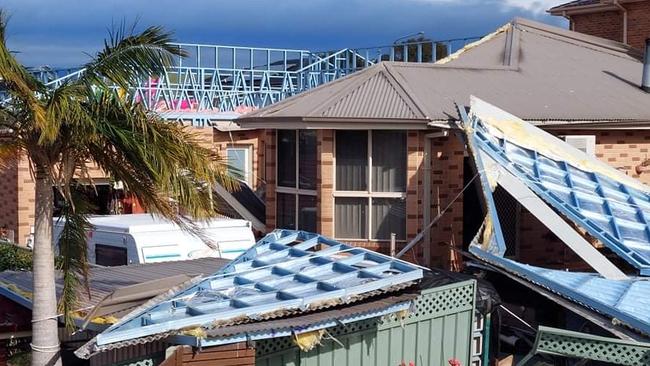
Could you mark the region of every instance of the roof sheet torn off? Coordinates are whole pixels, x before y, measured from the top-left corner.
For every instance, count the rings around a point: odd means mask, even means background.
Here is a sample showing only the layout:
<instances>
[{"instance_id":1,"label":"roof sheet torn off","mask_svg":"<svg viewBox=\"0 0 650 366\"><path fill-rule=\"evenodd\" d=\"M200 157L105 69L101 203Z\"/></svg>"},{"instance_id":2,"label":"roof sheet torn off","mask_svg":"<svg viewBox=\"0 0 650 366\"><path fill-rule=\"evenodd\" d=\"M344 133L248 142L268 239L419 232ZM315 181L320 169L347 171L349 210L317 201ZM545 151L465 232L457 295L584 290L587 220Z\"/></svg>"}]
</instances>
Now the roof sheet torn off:
<instances>
[{"instance_id":1,"label":"roof sheet torn off","mask_svg":"<svg viewBox=\"0 0 650 366\"><path fill-rule=\"evenodd\" d=\"M498 184L508 190L506 175L517 181L528 193L515 197L525 208L530 205L525 201L538 200L536 204L552 207L547 216L537 216L550 229L550 216L560 214L562 230L580 233L579 240L587 232L638 269L642 276L650 274L650 188L572 147L563 141L477 98L472 97L471 111L464 120L470 147L480 173L486 198L488 215L481 231L472 244L470 251L479 258L585 307L611 318L614 325L621 323L646 335L650 335L650 316L646 309L650 306L650 282L647 277L627 276L612 279L601 273L583 273L541 268L520 263L503 257L506 244L500 232L499 219L491 193ZM595 251L585 256L601 256L605 262L613 266L601 253ZM584 243L589 249L594 250L592 244ZM575 246L563 240L572 249L576 250ZM565 220L571 221L575 226L568 225Z\"/></svg>"},{"instance_id":2,"label":"roof sheet torn off","mask_svg":"<svg viewBox=\"0 0 650 366\"><path fill-rule=\"evenodd\" d=\"M355 302L377 294L395 291L411 285L423 277L423 270L418 266L361 248L355 248L318 235L299 231L276 230L264 238L246 253L222 270L181 291L173 292L130 314L98 336L96 342L97 346L163 334L179 334L188 327L200 327L212 329L261 320L277 318L293 314L327 308L342 304Z\"/></svg>"},{"instance_id":3,"label":"roof sheet torn off","mask_svg":"<svg viewBox=\"0 0 650 366\"><path fill-rule=\"evenodd\" d=\"M523 183L545 202L639 270L642 275L650 275L650 191L649 187L536 127L531 125L484 102L474 99L471 116L473 127L471 135L476 148Z\"/></svg>"}]
</instances>

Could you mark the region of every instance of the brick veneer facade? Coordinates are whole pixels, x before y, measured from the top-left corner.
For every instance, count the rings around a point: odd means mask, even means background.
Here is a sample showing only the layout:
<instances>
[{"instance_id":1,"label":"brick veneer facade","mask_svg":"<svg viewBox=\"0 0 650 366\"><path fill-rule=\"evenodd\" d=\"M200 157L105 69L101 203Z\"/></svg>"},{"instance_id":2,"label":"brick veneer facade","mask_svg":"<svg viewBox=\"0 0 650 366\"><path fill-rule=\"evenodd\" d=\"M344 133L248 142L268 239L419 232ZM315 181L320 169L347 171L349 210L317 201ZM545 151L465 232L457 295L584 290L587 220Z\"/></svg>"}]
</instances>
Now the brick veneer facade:
<instances>
[{"instance_id":1,"label":"brick veneer facade","mask_svg":"<svg viewBox=\"0 0 650 366\"><path fill-rule=\"evenodd\" d=\"M566 10L566 15L570 20L570 28L575 31L620 42L624 42L624 28L623 11L612 5L599 9L594 9L586 12L587 8L581 7L576 7L571 10ZM650 37L650 1L643 1L621 1L621 5L627 10L627 44L639 50L645 49L645 39ZM559 12L551 12L556 15L563 15Z\"/></svg>"}]
</instances>

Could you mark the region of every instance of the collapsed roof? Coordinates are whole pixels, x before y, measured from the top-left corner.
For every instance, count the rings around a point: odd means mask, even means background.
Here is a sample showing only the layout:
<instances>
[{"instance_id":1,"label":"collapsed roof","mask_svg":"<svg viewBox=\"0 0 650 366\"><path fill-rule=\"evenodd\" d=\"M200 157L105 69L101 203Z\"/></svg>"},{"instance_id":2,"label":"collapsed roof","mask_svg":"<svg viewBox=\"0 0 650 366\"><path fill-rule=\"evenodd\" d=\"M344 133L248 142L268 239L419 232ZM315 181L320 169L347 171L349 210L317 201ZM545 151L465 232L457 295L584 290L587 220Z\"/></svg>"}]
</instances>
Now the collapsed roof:
<instances>
[{"instance_id":1,"label":"collapsed roof","mask_svg":"<svg viewBox=\"0 0 650 366\"><path fill-rule=\"evenodd\" d=\"M468 143L480 174L488 213L482 232L475 239L469 250L477 257L573 301L610 317L646 335L650 335L650 316L647 311L650 299L650 249L650 188L532 125L473 96L470 112L465 121ZM505 189L592 267L598 273L577 273L535 267L504 258L505 244L492 195L497 185ZM625 273L583 238L583 232L594 237L637 269L638 275Z\"/></svg>"},{"instance_id":2,"label":"collapsed roof","mask_svg":"<svg viewBox=\"0 0 650 366\"><path fill-rule=\"evenodd\" d=\"M595 124L613 124L627 127L650 123L650 95L639 88L642 72L641 55L627 45L523 19L516 19L484 38L433 64L384 62L241 117L235 121L244 127L261 128L380 128L424 129L429 125L447 126L450 121L458 120L454 102L467 105L469 95L480 95L533 123L553 126Z\"/></svg>"},{"instance_id":3,"label":"collapsed roof","mask_svg":"<svg viewBox=\"0 0 650 366\"><path fill-rule=\"evenodd\" d=\"M319 235L300 231L276 230L265 237L244 254L221 270L181 290L173 290L136 310L100 334L92 341L77 351L77 355L87 358L94 353L134 342L144 343L172 336L188 336L187 328L198 329L201 334L228 335L228 340L213 340L214 344L232 341L232 332L244 324L281 318L297 314L305 314L347 304L354 304L374 296L393 293L411 286L423 277L423 269L418 266L365 249L352 247ZM408 309L411 299L397 296L392 300L386 299L369 307L357 307L329 315L327 319L320 317L310 330L333 326L338 322L355 321ZM262 332L266 328L255 327L265 337L278 336L274 333ZM197 344L204 337L189 333Z\"/></svg>"}]
</instances>

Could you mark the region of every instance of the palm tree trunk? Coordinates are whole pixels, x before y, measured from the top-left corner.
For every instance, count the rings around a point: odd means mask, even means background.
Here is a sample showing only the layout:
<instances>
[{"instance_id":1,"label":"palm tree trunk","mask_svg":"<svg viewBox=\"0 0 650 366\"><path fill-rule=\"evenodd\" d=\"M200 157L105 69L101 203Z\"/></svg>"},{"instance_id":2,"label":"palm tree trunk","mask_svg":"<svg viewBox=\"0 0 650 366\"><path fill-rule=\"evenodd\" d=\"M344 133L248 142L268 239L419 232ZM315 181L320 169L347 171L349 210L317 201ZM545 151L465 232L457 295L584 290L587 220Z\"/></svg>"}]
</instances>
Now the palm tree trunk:
<instances>
[{"instance_id":1,"label":"palm tree trunk","mask_svg":"<svg viewBox=\"0 0 650 366\"><path fill-rule=\"evenodd\" d=\"M35 221L33 259L33 287L32 332L32 365L45 366L61 365L58 334L57 303L55 288L55 271L52 235L53 221L53 187L51 179L46 169L42 166L36 166L35 189L36 193L35 206Z\"/></svg>"}]
</instances>

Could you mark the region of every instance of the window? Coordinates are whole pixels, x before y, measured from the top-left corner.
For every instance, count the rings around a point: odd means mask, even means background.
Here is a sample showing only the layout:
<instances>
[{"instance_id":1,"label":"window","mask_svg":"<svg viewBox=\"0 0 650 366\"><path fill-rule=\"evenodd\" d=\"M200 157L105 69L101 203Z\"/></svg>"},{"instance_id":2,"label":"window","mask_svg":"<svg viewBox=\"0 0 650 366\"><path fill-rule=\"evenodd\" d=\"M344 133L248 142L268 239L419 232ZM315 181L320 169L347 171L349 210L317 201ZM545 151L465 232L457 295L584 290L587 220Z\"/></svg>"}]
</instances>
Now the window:
<instances>
[{"instance_id":1,"label":"window","mask_svg":"<svg viewBox=\"0 0 650 366\"><path fill-rule=\"evenodd\" d=\"M335 223L335 237L342 239L370 239L385 240L390 239L390 234L394 232L399 240L405 239L406 223L405 201L406 195L406 133L402 131L336 131L335 164L335 203L334 207Z\"/></svg>"},{"instance_id":2,"label":"window","mask_svg":"<svg viewBox=\"0 0 650 366\"><path fill-rule=\"evenodd\" d=\"M277 178L278 186L276 190L277 196L277 227L282 228L316 231L316 171L317 167L316 132L308 130L277 130Z\"/></svg>"},{"instance_id":3,"label":"window","mask_svg":"<svg viewBox=\"0 0 650 366\"><path fill-rule=\"evenodd\" d=\"M107 245L97 244L95 246L95 264L103 266L116 266L127 265L127 249L125 248L111 246Z\"/></svg>"},{"instance_id":4,"label":"window","mask_svg":"<svg viewBox=\"0 0 650 366\"><path fill-rule=\"evenodd\" d=\"M231 146L226 148L226 152L228 163L228 171L230 175L238 179L242 179L250 186L252 186L252 171L251 146Z\"/></svg>"}]
</instances>

